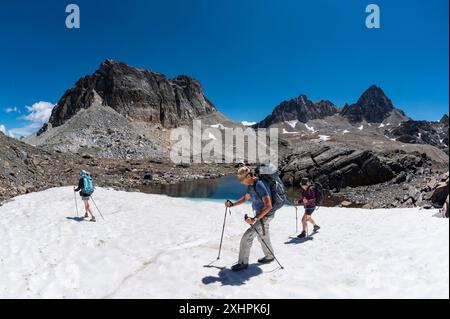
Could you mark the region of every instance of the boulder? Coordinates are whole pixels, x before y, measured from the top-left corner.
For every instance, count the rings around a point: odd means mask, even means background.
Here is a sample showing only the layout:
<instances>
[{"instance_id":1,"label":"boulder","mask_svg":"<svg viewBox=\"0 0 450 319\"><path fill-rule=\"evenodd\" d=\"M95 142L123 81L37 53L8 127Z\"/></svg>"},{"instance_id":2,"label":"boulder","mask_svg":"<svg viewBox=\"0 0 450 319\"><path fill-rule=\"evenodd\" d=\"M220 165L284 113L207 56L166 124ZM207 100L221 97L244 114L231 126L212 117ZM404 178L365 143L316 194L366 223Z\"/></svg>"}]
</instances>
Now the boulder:
<instances>
[{"instance_id":1,"label":"boulder","mask_svg":"<svg viewBox=\"0 0 450 319\"><path fill-rule=\"evenodd\" d=\"M442 217L449 218L449 209L450 205L449 200L449 196L447 196L446 200L441 210L440 211L442 215Z\"/></svg>"},{"instance_id":2,"label":"boulder","mask_svg":"<svg viewBox=\"0 0 450 319\"><path fill-rule=\"evenodd\" d=\"M407 175L408 174L404 171L400 172L392 181L392 183L396 184L400 184L406 181Z\"/></svg>"},{"instance_id":3,"label":"boulder","mask_svg":"<svg viewBox=\"0 0 450 319\"><path fill-rule=\"evenodd\" d=\"M143 179L146 180L153 180L153 175L150 173L146 173L145 175L144 173Z\"/></svg>"},{"instance_id":4,"label":"boulder","mask_svg":"<svg viewBox=\"0 0 450 319\"><path fill-rule=\"evenodd\" d=\"M436 206L442 207L444 204L449 194L449 184L444 182L439 182L436 186L431 197L431 202Z\"/></svg>"},{"instance_id":5,"label":"boulder","mask_svg":"<svg viewBox=\"0 0 450 319\"><path fill-rule=\"evenodd\" d=\"M342 201L340 205L343 207L348 207L353 204L351 203L353 202L347 201Z\"/></svg>"}]
</instances>

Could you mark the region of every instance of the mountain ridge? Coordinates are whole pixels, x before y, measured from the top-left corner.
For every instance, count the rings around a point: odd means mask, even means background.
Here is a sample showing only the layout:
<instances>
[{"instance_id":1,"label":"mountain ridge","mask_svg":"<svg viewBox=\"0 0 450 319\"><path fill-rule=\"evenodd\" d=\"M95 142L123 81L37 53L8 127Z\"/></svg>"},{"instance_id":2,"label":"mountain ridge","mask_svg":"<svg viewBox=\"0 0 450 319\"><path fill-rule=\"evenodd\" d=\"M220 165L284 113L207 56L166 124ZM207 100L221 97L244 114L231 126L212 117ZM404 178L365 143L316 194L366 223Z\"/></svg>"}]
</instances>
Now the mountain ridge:
<instances>
[{"instance_id":1,"label":"mountain ridge","mask_svg":"<svg viewBox=\"0 0 450 319\"><path fill-rule=\"evenodd\" d=\"M323 118L330 116L339 112L338 108L331 102L327 100L320 100L316 102L310 101L305 94L302 94L293 99L283 101L279 105L275 107L271 115L269 115L262 121L253 126L257 128L265 128L275 123L287 121L298 121L306 124L310 120Z\"/></svg>"},{"instance_id":2,"label":"mountain ridge","mask_svg":"<svg viewBox=\"0 0 450 319\"><path fill-rule=\"evenodd\" d=\"M306 123L311 120L322 119L335 115L341 116L353 124L365 121L369 123L381 123L390 117L395 117L394 124L398 124L409 119L403 111L395 107L392 102L385 94L381 88L375 85L371 85L358 99L356 103L350 104L346 104L341 108L337 106L329 100L323 99L315 102L309 101L306 95L302 94L298 97L290 100L286 100L277 105L271 114L261 121L254 125L254 127L267 127L282 122L296 120L302 123Z\"/></svg>"},{"instance_id":3,"label":"mountain ridge","mask_svg":"<svg viewBox=\"0 0 450 319\"><path fill-rule=\"evenodd\" d=\"M183 74L170 79L161 73L132 67L122 62L106 59L94 73L83 77L76 82L75 86L67 90L54 108L48 122L54 128L62 125L82 109L88 109L97 99L101 99L101 104L109 106L125 117L132 119L151 123L160 124L165 128L172 128L188 122L197 117L216 112L216 108L204 94L200 82ZM46 126L39 131L39 135L46 131Z\"/></svg>"}]
</instances>

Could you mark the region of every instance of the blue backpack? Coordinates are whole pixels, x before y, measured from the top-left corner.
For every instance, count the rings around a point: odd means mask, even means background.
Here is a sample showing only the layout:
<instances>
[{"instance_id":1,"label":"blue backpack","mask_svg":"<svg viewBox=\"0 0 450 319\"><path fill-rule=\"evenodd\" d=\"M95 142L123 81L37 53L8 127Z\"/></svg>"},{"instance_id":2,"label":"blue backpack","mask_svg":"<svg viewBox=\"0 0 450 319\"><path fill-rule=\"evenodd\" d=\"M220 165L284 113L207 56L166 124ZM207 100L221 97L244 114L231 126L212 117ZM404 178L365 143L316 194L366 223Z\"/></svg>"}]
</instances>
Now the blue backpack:
<instances>
[{"instance_id":1,"label":"blue backpack","mask_svg":"<svg viewBox=\"0 0 450 319\"><path fill-rule=\"evenodd\" d=\"M82 190L81 190L83 194L89 195L93 194L94 190L94 185L93 180L90 176L86 175L83 175L82 178L83 182L83 186Z\"/></svg>"}]
</instances>

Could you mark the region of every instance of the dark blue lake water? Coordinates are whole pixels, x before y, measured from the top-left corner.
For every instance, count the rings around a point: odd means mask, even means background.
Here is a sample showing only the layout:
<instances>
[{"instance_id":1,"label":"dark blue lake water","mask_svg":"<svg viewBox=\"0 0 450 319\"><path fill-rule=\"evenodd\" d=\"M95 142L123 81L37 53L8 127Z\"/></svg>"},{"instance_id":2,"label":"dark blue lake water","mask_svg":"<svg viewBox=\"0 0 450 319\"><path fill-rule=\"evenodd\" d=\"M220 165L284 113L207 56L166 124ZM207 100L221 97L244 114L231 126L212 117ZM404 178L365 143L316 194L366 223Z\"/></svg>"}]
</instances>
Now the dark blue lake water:
<instances>
[{"instance_id":1,"label":"dark blue lake water","mask_svg":"<svg viewBox=\"0 0 450 319\"><path fill-rule=\"evenodd\" d=\"M159 185L151 185L142 187L141 190L146 193L166 195L172 197L178 197L196 199L224 200L227 199L236 199L240 197L244 194L246 187L240 183L236 177L232 176L227 176L222 178L214 179L198 180L183 182L175 184Z\"/></svg>"},{"instance_id":2,"label":"dark blue lake water","mask_svg":"<svg viewBox=\"0 0 450 319\"><path fill-rule=\"evenodd\" d=\"M235 176L228 176L216 179L197 180L168 185L152 185L140 187L140 190L145 193L166 195L172 197L184 198L196 201L198 200L223 201L227 199L234 200L239 199L244 193L246 189L246 186L242 185ZM336 206L347 198L335 194L332 196L325 196L322 206L331 207ZM298 198L300 192L299 188L287 187L286 191L290 200L293 201Z\"/></svg>"},{"instance_id":3,"label":"dark blue lake water","mask_svg":"<svg viewBox=\"0 0 450 319\"><path fill-rule=\"evenodd\" d=\"M155 194L161 194L173 197L189 198L195 200L206 199L216 201L220 201L228 199L235 200L241 197L244 193L246 189L246 186L242 185L235 176L227 176L222 178L214 179L198 180L178 183L176 184L142 186L141 191L146 193ZM291 199L296 197L299 191L291 188L290 188L287 191Z\"/></svg>"}]
</instances>

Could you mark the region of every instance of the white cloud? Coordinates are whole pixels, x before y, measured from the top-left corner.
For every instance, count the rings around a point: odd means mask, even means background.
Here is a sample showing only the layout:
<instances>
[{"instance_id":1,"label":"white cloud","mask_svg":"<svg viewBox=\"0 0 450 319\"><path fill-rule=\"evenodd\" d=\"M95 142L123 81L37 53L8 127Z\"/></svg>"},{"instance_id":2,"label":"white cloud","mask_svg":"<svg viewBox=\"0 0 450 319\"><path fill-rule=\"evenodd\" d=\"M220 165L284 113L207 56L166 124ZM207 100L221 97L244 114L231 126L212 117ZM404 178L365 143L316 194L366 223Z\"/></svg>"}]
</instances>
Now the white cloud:
<instances>
[{"instance_id":1,"label":"white cloud","mask_svg":"<svg viewBox=\"0 0 450 319\"><path fill-rule=\"evenodd\" d=\"M28 114L20 117L20 119L26 121L22 127L18 127L9 129L8 134L12 137L25 137L30 135L36 132L43 124L47 123L51 115L54 104L48 102L40 101L30 106L26 106ZM20 110L16 111L20 113ZM14 108L12 111L14 112Z\"/></svg>"},{"instance_id":2,"label":"white cloud","mask_svg":"<svg viewBox=\"0 0 450 319\"><path fill-rule=\"evenodd\" d=\"M51 115L52 110L54 106L54 104L47 102L42 101L35 103L31 106L26 107L29 112L30 113L22 118L26 120L30 121L34 124L37 124L42 125L48 121Z\"/></svg>"},{"instance_id":3,"label":"white cloud","mask_svg":"<svg viewBox=\"0 0 450 319\"><path fill-rule=\"evenodd\" d=\"M40 126L34 124L30 124L19 128L11 128L9 131L9 135L12 136L16 136L20 137L24 136L25 137L30 135L37 131L40 127Z\"/></svg>"},{"instance_id":4,"label":"white cloud","mask_svg":"<svg viewBox=\"0 0 450 319\"><path fill-rule=\"evenodd\" d=\"M16 107L9 107L7 108L6 108L3 110L7 113L21 113L19 109Z\"/></svg>"},{"instance_id":5,"label":"white cloud","mask_svg":"<svg viewBox=\"0 0 450 319\"><path fill-rule=\"evenodd\" d=\"M4 135L6 133L6 129L4 125L0 125L0 133L1 131Z\"/></svg>"}]
</instances>

